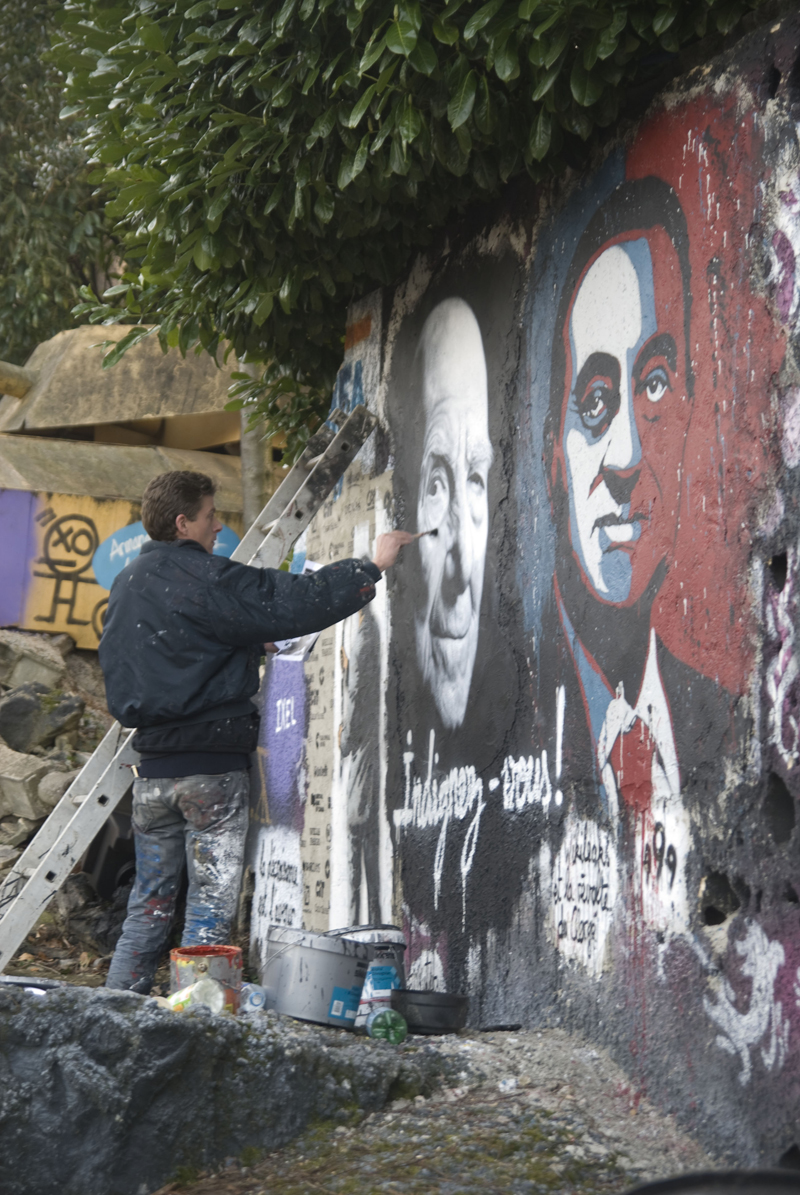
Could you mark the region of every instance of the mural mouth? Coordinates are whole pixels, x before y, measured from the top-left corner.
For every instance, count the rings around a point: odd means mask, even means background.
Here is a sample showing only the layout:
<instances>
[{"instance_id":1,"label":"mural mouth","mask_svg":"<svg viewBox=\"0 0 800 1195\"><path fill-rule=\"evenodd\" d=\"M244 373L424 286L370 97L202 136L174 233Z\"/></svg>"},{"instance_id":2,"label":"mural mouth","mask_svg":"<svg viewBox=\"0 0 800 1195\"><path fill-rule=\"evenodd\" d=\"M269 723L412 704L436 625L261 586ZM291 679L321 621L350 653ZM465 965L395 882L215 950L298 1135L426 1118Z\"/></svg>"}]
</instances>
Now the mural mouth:
<instances>
[{"instance_id":1,"label":"mural mouth","mask_svg":"<svg viewBox=\"0 0 800 1195\"><path fill-rule=\"evenodd\" d=\"M459 601L449 608L435 607L431 615L430 628L432 637L440 639L461 640L468 635L472 621L472 604L468 597L466 601Z\"/></svg>"},{"instance_id":2,"label":"mural mouth","mask_svg":"<svg viewBox=\"0 0 800 1195\"><path fill-rule=\"evenodd\" d=\"M603 529L609 527L628 528L635 524L639 524L648 521L648 516L641 512L637 512L633 514L607 514L597 518L593 525L593 531L597 529ZM614 538L623 538L623 536L617 536Z\"/></svg>"},{"instance_id":3,"label":"mural mouth","mask_svg":"<svg viewBox=\"0 0 800 1195\"><path fill-rule=\"evenodd\" d=\"M633 547L641 536L645 525L649 520L648 515L638 512L632 515L614 514L604 515L595 520L592 531L598 530L601 550L605 552L619 548L623 549Z\"/></svg>"}]
</instances>

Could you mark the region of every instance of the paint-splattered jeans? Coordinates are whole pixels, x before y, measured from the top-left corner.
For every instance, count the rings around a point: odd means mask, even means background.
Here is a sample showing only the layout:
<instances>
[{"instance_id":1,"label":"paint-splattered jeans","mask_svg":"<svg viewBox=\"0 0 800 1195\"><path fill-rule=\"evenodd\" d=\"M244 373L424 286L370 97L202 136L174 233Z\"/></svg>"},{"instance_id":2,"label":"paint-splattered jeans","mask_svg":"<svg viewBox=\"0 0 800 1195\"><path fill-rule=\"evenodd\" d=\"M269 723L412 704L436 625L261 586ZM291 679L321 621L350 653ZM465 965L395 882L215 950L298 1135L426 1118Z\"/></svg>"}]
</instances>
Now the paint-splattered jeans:
<instances>
[{"instance_id":1,"label":"paint-splattered jeans","mask_svg":"<svg viewBox=\"0 0 800 1195\"><path fill-rule=\"evenodd\" d=\"M239 771L215 775L201 775L175 779L136 779L133 791L133 822L136 856L136 876L129 900L125 923L105 983L110 988L149 992L172 925L184 864L188 865L188 892L182 946L228 943L231 923L237 908L248 819L249 773Z\"/></svg>"}]
</instances>

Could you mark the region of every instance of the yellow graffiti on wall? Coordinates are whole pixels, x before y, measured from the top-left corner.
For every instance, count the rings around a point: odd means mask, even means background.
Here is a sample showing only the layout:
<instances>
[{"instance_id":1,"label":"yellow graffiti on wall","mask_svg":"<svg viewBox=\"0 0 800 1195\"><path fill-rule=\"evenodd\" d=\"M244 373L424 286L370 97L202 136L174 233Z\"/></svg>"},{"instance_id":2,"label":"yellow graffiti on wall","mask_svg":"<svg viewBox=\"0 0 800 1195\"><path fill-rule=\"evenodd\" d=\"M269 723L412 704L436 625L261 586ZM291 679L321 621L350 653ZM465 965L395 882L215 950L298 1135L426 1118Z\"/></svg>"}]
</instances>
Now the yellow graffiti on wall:
<instances>
[{"instance_id":1,"label":"yellow graffiti on wall","mask_svg":"<svg viewBox=\"0 0 800 1195\"><path fill-rule=\"evenodd\" d=\"M139 505L123 500L103 500L90 497L58 494L43 494L38 496L35 519L36 547L30 566L31 573L22 625L24 629L53 633L66 632L74 639L78 647L97 649L109 593L97 583L92 567L92 558L99 545L116 530L139 518Z\"/></svg>"},{"instance_id":2,"label":"yellow graffiti on wall","mask_svg":"<svg viewBox=\"0 0 800 1195\"><path fill-rule=\"evenodd\" d=\"M97 582L91 562L97 549L110 535L140 518L140 504L124 500L106 500L91 497L59 494L38 494L35 519L35 549L29 564L30 575L24 614L20 624L23 629L52 633L67 632L80 648L97 649L110 593ZM239 515L221 513L225 523L241 535L241 519Z\"/></svg>"}]
</instances>

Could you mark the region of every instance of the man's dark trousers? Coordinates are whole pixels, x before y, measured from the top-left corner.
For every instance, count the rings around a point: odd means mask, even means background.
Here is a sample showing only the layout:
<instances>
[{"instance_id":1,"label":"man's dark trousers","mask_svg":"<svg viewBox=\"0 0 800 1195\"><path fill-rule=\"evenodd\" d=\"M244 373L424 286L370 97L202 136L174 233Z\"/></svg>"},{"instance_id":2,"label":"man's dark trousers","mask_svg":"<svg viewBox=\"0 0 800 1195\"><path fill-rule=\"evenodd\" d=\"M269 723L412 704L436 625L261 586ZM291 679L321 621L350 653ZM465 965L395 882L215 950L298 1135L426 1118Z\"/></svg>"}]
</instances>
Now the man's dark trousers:
<instances>
[{"instance_id":1,"label":"man's dark trousers","mask_svg":"<svg viewBox=\"0 0 800 1195\"><path fill-rule=\"evenodd\" d=\"M192 776L175 779L139 779L134 782L133 815L136 855L136 874L123 931L108 974L107 987L150 992L158 963L170 933L185 862L188 869L189 884L182 946L222 944L228 942L239 891L248 815L249 774L246 770L207 776Z\"/></svg>"}]
</instances>

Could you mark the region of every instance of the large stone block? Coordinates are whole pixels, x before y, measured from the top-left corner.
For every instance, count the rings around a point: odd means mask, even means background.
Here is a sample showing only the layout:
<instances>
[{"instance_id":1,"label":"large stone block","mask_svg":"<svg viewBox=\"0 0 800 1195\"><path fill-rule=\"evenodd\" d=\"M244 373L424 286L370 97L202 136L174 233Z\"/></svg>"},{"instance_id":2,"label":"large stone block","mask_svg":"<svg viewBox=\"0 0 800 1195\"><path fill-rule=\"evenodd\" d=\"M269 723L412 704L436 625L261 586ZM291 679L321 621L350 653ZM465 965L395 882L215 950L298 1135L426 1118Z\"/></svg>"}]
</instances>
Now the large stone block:
<instances>
[{"instance_id":1,"label":"large stone block","mask_svg":"<svg viewBox=\"0 0 800 1195\"><path fill-rule=\"evenodd\" d=\"M9 630L0 630L0 682L10 687L15 687L31 683L40 683L50 688L57 686L65 672L65 661L59 650L46 640L38 636Z\"/></svg>"},{"instance_id":2,"label":"large stone block","mask_svg":"<svg viewBox=\"0 0 800 1195\"><path fill-rule=\"evenodd\" d=\"M39 781L52 767L46 759L17 752L2 743L0 747L0 817L13 816L38 820L50 810L42 807L38 794Z\"/></svg>"},{"instance_id":3,"label":"large stone block","mask_svg":"<svg viewBox=\"0 0 800 1195\"><path fill-rule=\"evenodd\" d=\"M40 805L48 812L56 806L73 781L79 773L80 769L67 772L54 771L47 774L38 782L38 797Z\"/></svg>"},{"instance_id":4,"label":"large stone block","mask_svg":"<svg viewBox=\"0 0 800 1195\"><path fill-rule=\"evenodd\" d=\"M20 752L29 752L34 746L50 746L57 736L77 729L84 710L84 703L79 697L58 692L52 692L41 682L33 682L12 690L0 699L0 737L13 749Z\"/></svg>"}]
</instances>

